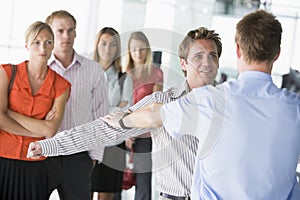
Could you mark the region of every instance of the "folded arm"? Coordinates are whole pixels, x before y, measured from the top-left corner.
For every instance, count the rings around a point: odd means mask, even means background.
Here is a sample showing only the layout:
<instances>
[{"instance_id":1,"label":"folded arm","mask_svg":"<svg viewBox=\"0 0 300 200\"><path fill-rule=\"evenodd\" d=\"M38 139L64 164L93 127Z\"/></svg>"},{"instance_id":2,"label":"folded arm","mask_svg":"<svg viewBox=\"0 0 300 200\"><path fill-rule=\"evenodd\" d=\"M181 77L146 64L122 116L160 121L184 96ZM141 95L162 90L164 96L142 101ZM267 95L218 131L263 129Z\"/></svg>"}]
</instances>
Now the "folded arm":
<instances>
[{"instance_id":1,"label":"folded arm","mask_svg":"<svg viewBox=\"0 0 300 200\"><path fill-rule=\"evenodd\" d=\"M65 106L66 103L69 95L69 90L66 90L65 92L54 100L53 107L55 110L55 114L51 119L47 120L43 120L32 118L10 110L7 111L8 116L12 119L14 120L32 133L40 137L51 137L55 135L59 128L61 124L63 118Z\"/></svg>"},{"instance_id":2,"label":"folded arm","mask_svg":"<svg viewBox=\"0 0 300 200\"><path fill-rule=\"evenodd\" d=\"M5 71L1 66L0 69L0 117L0 129L4 130L4 131L18 135L35 137L39 137L38 136L33 134L30 130L27 129L9 116L8 113L8 87L9 81L7 75Z\"/></svg>"}]
</instances>

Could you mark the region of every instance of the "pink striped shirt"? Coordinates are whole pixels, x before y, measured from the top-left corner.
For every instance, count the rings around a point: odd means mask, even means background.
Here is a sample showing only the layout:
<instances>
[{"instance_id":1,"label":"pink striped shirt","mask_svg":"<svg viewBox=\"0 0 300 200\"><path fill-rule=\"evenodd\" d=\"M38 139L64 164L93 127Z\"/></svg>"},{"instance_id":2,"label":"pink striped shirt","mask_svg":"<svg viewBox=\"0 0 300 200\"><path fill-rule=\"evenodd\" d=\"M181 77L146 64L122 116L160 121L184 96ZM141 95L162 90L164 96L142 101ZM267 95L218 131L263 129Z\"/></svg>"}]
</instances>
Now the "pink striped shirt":
<instances>
[{"instance_id":1,"label":"pink striped shirt","mask_svg":"<svg viewBox=\"0 0 300 200\"><path fill-rule=\"evenodd\" d=\"M105 73L101 66L96 62L80 55L74 52L74 57L72 63L66 69L54 56L49 60L49 64L51 68L66 79L71 83L71 93L69 101L66 105L64 117L59 132L68 129L87 123L107 114L108 114L108 106L107 83L104 73ZM102 161L103 153L104 149L102 146L97 149L93 150L89 152L90 157L95 160Z\"/></svg>"}]
</instances>

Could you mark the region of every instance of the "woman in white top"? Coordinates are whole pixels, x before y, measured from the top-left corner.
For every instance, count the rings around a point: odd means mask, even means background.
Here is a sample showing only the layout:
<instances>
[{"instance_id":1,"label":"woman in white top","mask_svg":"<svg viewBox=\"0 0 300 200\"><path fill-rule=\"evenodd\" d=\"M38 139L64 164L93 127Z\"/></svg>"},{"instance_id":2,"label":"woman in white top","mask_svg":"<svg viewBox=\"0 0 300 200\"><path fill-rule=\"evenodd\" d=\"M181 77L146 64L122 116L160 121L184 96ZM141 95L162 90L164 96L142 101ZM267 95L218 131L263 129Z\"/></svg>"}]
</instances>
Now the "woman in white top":
<instances>
[{"instance_id":1,"label":"woman in white top","mask_svg":"<svg viewBox=\"0 0 300 200\"><path fill-rule=\"evenodd\" d=\"M93 57L94 60L100 63L106 73L108 86L109 106L110 112L123 111L132 105L132 98L133 86L132 79L124 73L122 73L120 51L121 53L120 37L117 31L110 27L105 27L99 31L95 45L95 49ZM96 165L92 177L92 192L98 192L98 200L112 200L115 193L120 193L122 190L123 170L125 165L125 144L124 142L116 146L106 147L102 163Z\"/></svg>"}]
</instances>

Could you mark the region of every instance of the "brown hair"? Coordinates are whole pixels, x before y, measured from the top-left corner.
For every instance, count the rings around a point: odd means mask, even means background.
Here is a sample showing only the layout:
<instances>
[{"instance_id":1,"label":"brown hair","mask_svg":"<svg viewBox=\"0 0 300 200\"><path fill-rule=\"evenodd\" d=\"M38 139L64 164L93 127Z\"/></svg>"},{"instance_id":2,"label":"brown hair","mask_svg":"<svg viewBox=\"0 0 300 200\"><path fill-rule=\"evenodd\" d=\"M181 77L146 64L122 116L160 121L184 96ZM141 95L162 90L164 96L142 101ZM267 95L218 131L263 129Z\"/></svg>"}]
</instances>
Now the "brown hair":
<instances>
[{"instance_id":1,"label":"brown hair","mask_svg":"<svg viewBox=\"0 0 300 200\"><path fill-rule=\"evenodd\" d=\"M222 52L222 45L221 40L218 33L217 35L214 30L209 30L205 27L199 27L199 28L189 31L180 44L179 47L178 53L179 57L186 60L188 56L191 45L193 44L195 40L203 39L207 40L211 40L214 41L217 47L218 57L220 57Z\"/></svg>"},{"instance_id":2,"label":"brown hair","mask_svg":"<svg viewBox=\"0 0 300 200\"><path fill-rule=\"evenodd\" d=\"M270 61L274 59L277 54L280 50L281 41L282 29L280 22L276 19L274 15L263 10L258 10L245 16L237 23L236 29L235 42L238 43L241 49L244 53L245 61L249 63L252 61L259 61L257 62L266 61Z\"/></svg>"},{"instance_id":3,"label":"brown hair","mask_svg":"<svg viewBox=\"0 0 300 200\"><path fill-rule=\"evenodd\" d=\"M216 44L217 48L218 57L220 57L222 52L222 45L221 40L218 33L214 33L216 32L213 30L209 30L205 27L199 27L199 28L189 31L182 41L179 46L178 53L178 54L180 58L186 60L189 54L189 52L190 48L195 41L201 39L207 40L211 40ZM183 70L184 75L186 76L186 71Z\"/></svg>"},{"instance_id":4,"label":"brown hair","mask_svg":"<svg viewBox=\"0 0 300 200\"><path fill-rule=\"evenodd\" d=\"M97 49L98 44L102 35L105 34L105 33L110 35L114 37L113 38L117 45L117 50L114 59L113 63L112 63L117 71L119 72L122 71L121 62L121 55L120 57L121 51L121 47L120 36L118 32L114 29L110 27L104 27L98 32L95 45L95 50L93 54L93 60L99 62L100 60L101 59Z\"/></svg>"},{"instance_id":5,"label":"brown hair","mask_svg":"<svg viewBox=\"0 0 300 200\"><path fill-rule=\"evenodd\" d=\"M73 21L76 29L76 20L73 15L71 15L68 11L62 10L57 10L59 11L55 11L50 14L46 19L46 23L50 25L51 25L54 19L57 18L71 18Z\"/></svg>"}]
</instances>

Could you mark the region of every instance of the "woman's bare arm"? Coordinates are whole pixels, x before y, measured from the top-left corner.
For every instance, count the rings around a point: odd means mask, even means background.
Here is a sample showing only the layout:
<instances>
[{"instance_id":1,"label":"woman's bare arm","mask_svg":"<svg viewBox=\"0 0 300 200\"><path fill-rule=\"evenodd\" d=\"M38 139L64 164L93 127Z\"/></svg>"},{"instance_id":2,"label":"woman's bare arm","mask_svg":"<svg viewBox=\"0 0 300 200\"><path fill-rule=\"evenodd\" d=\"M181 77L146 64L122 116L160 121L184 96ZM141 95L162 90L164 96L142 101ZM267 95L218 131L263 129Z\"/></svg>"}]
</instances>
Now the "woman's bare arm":
<instances>
[{"instance_id":1,"label":"woman's bare arm","mask_svg":"<svg viewBox=\"0 0 300 200\"><path fill-rule=\"evenodd\" d=\"M1 66L0 68L0 129L4 130L4 131L18 135L26 136L37 137L37 135L33 135L30 131L14 120L8 116L8 88L9 80L5 71Z\"/></svg>"},{"instance_id":2,"label":"woman's bare arm","mask_svg":"<svg viewBox=\"0 0 300 200\"><path fill-rule=\"evenodd\" d=\"M51 137L55 135L59 128L61 124L63 118L65 106L66 103L69 95L69 90L68 90L54 100L53 109L55 110L55 114L50 118L52 119L45 120L41 120L29 117L10 110L8 111L8 115L13 119L24 127L35 135L47 137Z\"/></svg>"}]
</instances>

